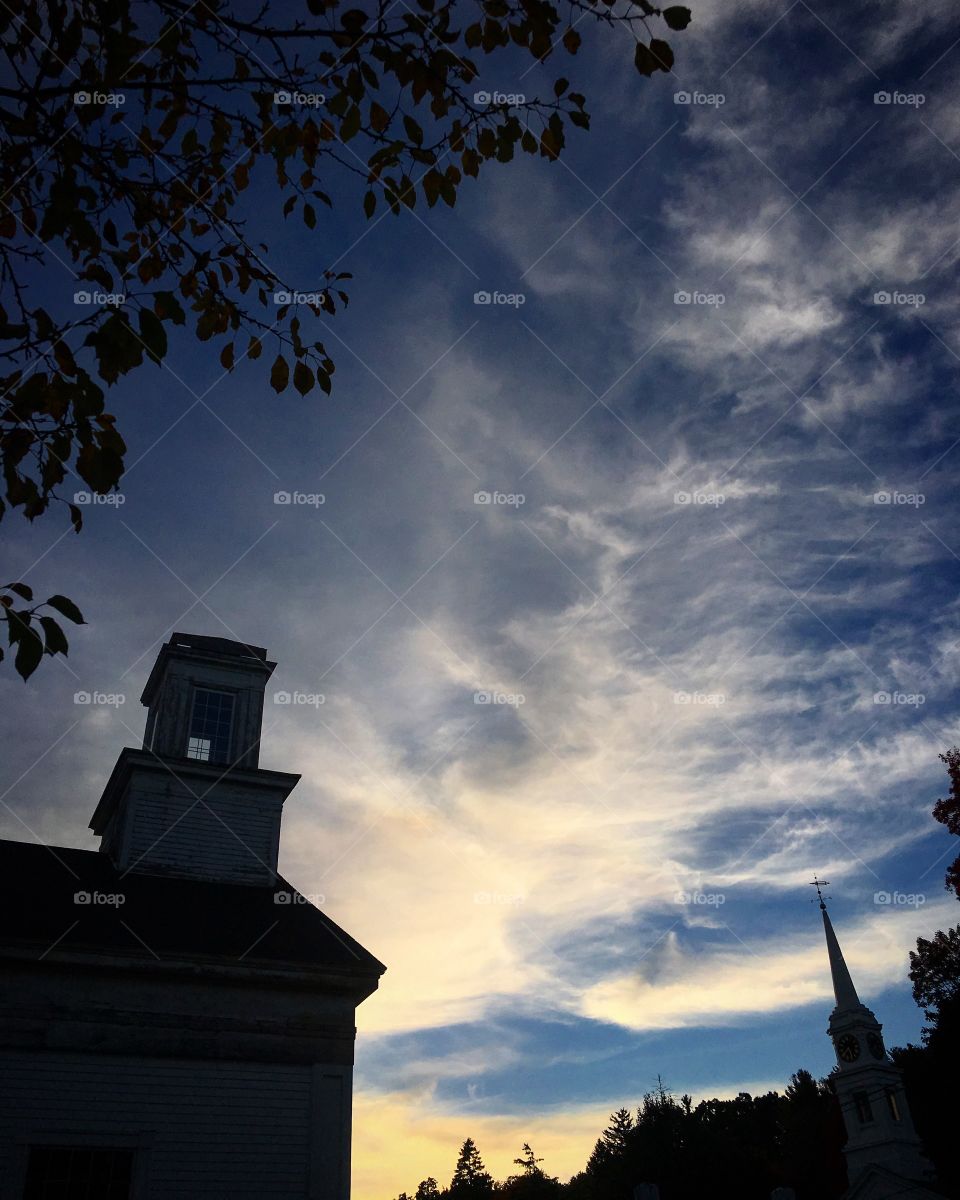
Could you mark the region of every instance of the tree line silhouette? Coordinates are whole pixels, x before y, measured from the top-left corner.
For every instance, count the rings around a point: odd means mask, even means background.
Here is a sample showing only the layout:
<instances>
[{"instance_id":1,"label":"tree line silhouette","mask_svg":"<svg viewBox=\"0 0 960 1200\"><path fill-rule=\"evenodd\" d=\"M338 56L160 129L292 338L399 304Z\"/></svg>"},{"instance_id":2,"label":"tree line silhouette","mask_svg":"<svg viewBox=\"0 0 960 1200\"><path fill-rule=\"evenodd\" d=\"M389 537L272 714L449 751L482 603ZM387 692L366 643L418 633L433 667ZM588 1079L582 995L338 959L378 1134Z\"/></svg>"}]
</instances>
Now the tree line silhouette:
<instances>
[{"instance_id":1,"label":"tree line silhouette","mask_svg":"<svg viewBox=\"0 0 960 1200\"><path fill-rule=\"evenodd\" d=\"M738 1200L768 1200L775 1187L793 1187L799 1200L840 1200L848 1185L843 1149L846 1136L840 1106L830 1078L816 1080L810 1072L800 1068L783 1091L754 1096L744 1092L731 1099L705 1099L694 1105L690 1096L675 1097L659 1080L655 1090L645 1094L636 1112L624 1107L613 1113L582 1170L565 1183L549 1173L528 1143L524 1143L515 1173L498 1183L487 1170L476 1142L469 1137L462 1143L450 1183L442 1188L433 1176L421 1181L413 1194L401 1193L397 1200L481 1200L490 1196L522 1200L633 1200L636 1185L656 1182L662 1200L701 1200L705 1196L737 1195ZM949 1079L946 1060L936 1057L937 1046L910 1046L890 1052L902 1071L916 1126L947 1194L960 1195L960 1176L952 1149L955 1118L943 1100L956 1088L957 1010L950 1033L953 1066ZM946 1049L946 1030L941 1030L940 1049Z\"/></svg>"}]
</instances>

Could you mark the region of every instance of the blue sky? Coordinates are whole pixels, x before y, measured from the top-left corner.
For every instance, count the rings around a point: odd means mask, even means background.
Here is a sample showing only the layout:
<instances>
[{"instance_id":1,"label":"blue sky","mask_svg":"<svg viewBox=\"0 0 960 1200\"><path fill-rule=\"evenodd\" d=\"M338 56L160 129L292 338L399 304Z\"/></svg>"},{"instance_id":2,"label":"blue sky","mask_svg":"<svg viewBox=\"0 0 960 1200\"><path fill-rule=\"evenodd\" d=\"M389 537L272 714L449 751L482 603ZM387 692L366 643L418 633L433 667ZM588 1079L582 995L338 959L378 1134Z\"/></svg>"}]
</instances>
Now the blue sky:
<instances>
[{"instance_id":1,"label":"blue sky","mask_svg":"<svg viewBox=\"0 0 960 1200\"><path fill-rule=\"evenodd\" d=\"M381 989L359 1012L355 1184L362 1200L452 1172L456 1143L471 1134L500 1175L527 1137L560 1175L581 1166L607 1113L663 1080L699 1096L784 1084L795 1068L830 1069L828 964L808 881L814 869L831 880L833 917L859 987L895 1043L917 1038L921 1023L905 975L913 941L957 919L941 883L952 840L929 816L946 778L936 755L957 741L958 583L956 382L960 351L956 298L960 133L955 97L960 57L948 5L820 8L798 2L696 5L672 77L639 80L617 33L565 70L587 94L594 125L558 164L523 159L464 188L457 206L369 222L346 206L311 233L276 218L270 254L308 290L328 263L352 272L351 305L322 331L338 369L331 399L274 397L259 363L229 374L188 340L116 391L114 405L130 448L121 506L92 509L79 539L48 517L33 529L5 522L12 572L75 597L89 617L65 665L48 664L27 687L3 674L2 835L94 846L86 825L117 752L143 731L138 697L157 647L173 628L241 638L270 647L278 690L323 696L323 704L267 705L262 762L305 775L286 807L283 870L390 967ZM561 68L509 64L481 76L487 90L545 91ZM125 694L120 707L74 704L79 690ZM277 491L323 493L323 505L275 505ZM523 304L476 305L478 291L523 295ZM474 493L498 491L523 503L477 505ZM521 703L475 704L483 691L523 698ZM683 91L724 103L676 103Z\"/></svg>"}]
</instances>

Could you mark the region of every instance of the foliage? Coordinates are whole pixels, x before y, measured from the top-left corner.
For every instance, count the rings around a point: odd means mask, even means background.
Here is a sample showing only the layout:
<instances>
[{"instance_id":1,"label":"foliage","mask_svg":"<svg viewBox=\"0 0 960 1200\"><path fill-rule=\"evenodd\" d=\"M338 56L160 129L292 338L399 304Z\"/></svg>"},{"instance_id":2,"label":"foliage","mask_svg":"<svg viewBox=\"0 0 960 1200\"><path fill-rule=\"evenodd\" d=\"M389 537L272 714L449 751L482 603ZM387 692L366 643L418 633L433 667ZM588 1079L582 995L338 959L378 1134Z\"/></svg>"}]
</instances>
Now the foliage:
<instances>
[{"instance_id":1,"label":"foliage","mask_svg":"<svg viewBox=\"0 0 960 1200\"><path fill-rule=\"evenodd\" d=\"M946 930L936 932L931 939L918 938L916 952L910 951L910 978L913 984L914 998L932 1024L936 1025L942 1009L952 1001L960 1000L960 925Z\"/></svg>"},{"instance_id":2,"label":"foliage","mask_svg":"<svg viewBox=\"0 0 960 1200\"><path fill-rule=\"evenodd\" d=\"M656 32L686 29L691 13L681 5L660 9L638 0L418 0L408 5L385 0L346 10L338 0L269 3L248 17L238 0L27 0L0 9L5 69L0 94L0 163L7 186L0 204L0 276L8 299L0 308L0 359L5 363L0 410L0 515L17 508L30 522L60 502L79 533L84 512L60 490L68 477L97 496L111 493L122 479L126 444L106 396L145 364L164 365L175 329L210 345L226 374L245 359L264 359L273 391L331 392L334 364L322 340L322 322L347 303L346 274L332 266L312 278L289 278L269 261L277 219L299 219L309 237L323 227L323 210L352 195L367 214L455 204L460 185L489 162L509 163L519 151L554 161L564 152L568 128L590 129L586 98L558 71L546 95L493 103L474 91L483 57L525 56L538 62L575 56L589 27L628 33L636 68L645 76L672 68L673 50ZM32 649L20 659L25 678L39 660ZM48 653L66 652L54 635L42 647Z\"/></svg>"},{"instance_id":3,"label":"foliage","mask_svg":"<svg viewBox=\"0 0 960 1200\"><path fill-rule=\"evenodd\" d=\"M637 1183L657 1183L663 1200L697 1200L704 1195L736 1195L742 1200L766 1200L777 1185L794 1187L798 1200L838 1200L847 1187L842 1148L845 1135L839 1105L830 1084L801 1070L794 1074L784 1093L753 1097L745 1092L730 1100L707 1099L694 1106L689 1096L675 1098L659 1080L656 1090L645 1095L635 1115L623 1107L615 1112L599 1138L585 1170L565 1184L546 1174L528 1142L514 1163L521 1171L495 1187L496 1194L515 1200L632 1200ZM442 1198L454 1195L452 1187Z\"/></svg>"},{"instance_id":4,"label":"foliage","mask_svg":"<svg viewBox=\"0 0 960 1200\"><path fill-rule=\"evenodd\" d=\"M960 749L954 747L939 757L947 767L951 787L949 797L939 799L934 806L933 813L934 818L945 825L951 834L960 837ZM947 869L945 883L947 888L954 891L960 900L960 853Z\"/></svg>"},{"instance_id":5,"label":"foliage","mask_svg":"<svg viewBox=\"0 0 960 1200\"><path fill-rule=\"evenodd\" d=\"M24 680L29 677L46 654L68 653L68 641L58 621L48 612L40 612L43 608L51 609L75 624L85 623L82 615L74 603L65 596L53 595L41 603L33 604L33 591L23 582L13 582L0 587L0 614L7 624L9 647L15 647L14 667ZM16 608L17 599L27 602L27 607ZM4 656L4 650L0 646L0 661Z\"/></svg>"}]
</instances>

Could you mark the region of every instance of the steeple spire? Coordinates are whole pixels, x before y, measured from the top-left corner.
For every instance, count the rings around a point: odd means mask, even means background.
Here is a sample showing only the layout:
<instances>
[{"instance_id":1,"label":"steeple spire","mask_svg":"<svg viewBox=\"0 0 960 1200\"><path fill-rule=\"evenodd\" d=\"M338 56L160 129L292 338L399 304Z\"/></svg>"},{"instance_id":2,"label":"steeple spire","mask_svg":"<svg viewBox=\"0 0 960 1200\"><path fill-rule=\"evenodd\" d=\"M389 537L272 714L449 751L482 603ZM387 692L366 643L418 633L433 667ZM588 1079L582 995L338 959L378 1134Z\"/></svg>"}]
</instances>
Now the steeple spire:
<instances>
[{"instance_id":1,"label":"steeple spire","mask_svg":"<svg viewBox=\"0 0 960 1200\"><path fill-rule=\"evenodd\" d=\"M837 1009L842 1010L862 1007L858 996L829 916L821 889L825 886L829 886L829 881L819 880L815 874L811 885L816 887L819 904L822 915Z\"/></svg>"}]
</instances>

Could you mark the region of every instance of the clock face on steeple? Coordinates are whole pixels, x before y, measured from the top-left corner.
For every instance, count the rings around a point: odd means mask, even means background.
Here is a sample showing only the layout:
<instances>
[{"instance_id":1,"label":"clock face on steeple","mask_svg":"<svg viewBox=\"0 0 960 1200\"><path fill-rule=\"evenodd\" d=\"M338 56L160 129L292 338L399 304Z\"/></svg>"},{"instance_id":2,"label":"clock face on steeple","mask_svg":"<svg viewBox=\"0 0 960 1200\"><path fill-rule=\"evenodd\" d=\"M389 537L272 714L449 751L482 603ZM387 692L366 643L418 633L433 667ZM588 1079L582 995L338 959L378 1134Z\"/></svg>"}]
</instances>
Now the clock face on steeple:
<instances>
[{"instance_id":1,"label":"clock face on steeple","mask_svg":"<svg viewBox=\"0 0 960 1200\"><path fill-rule=\"evenodd\" d=\"M844 1062L850 1063L855 1061L860 1056L860 1046L857 1037L852 1034L845 1034L838 1039L836 1045L836 1050L839 1058Z\"/></svg>"},{"instance_id":2,"label":"clock face on steeple","mask_svg":"<svg viewBox=\"0 0 960 1200\"><path fill-rule=\"evenodd\" d=\"M885 1058L885 1050L881 1036L874 1032L867 1034L867 1045L873 1057L879 1060Z\"/></svg>"}]
</instances>

